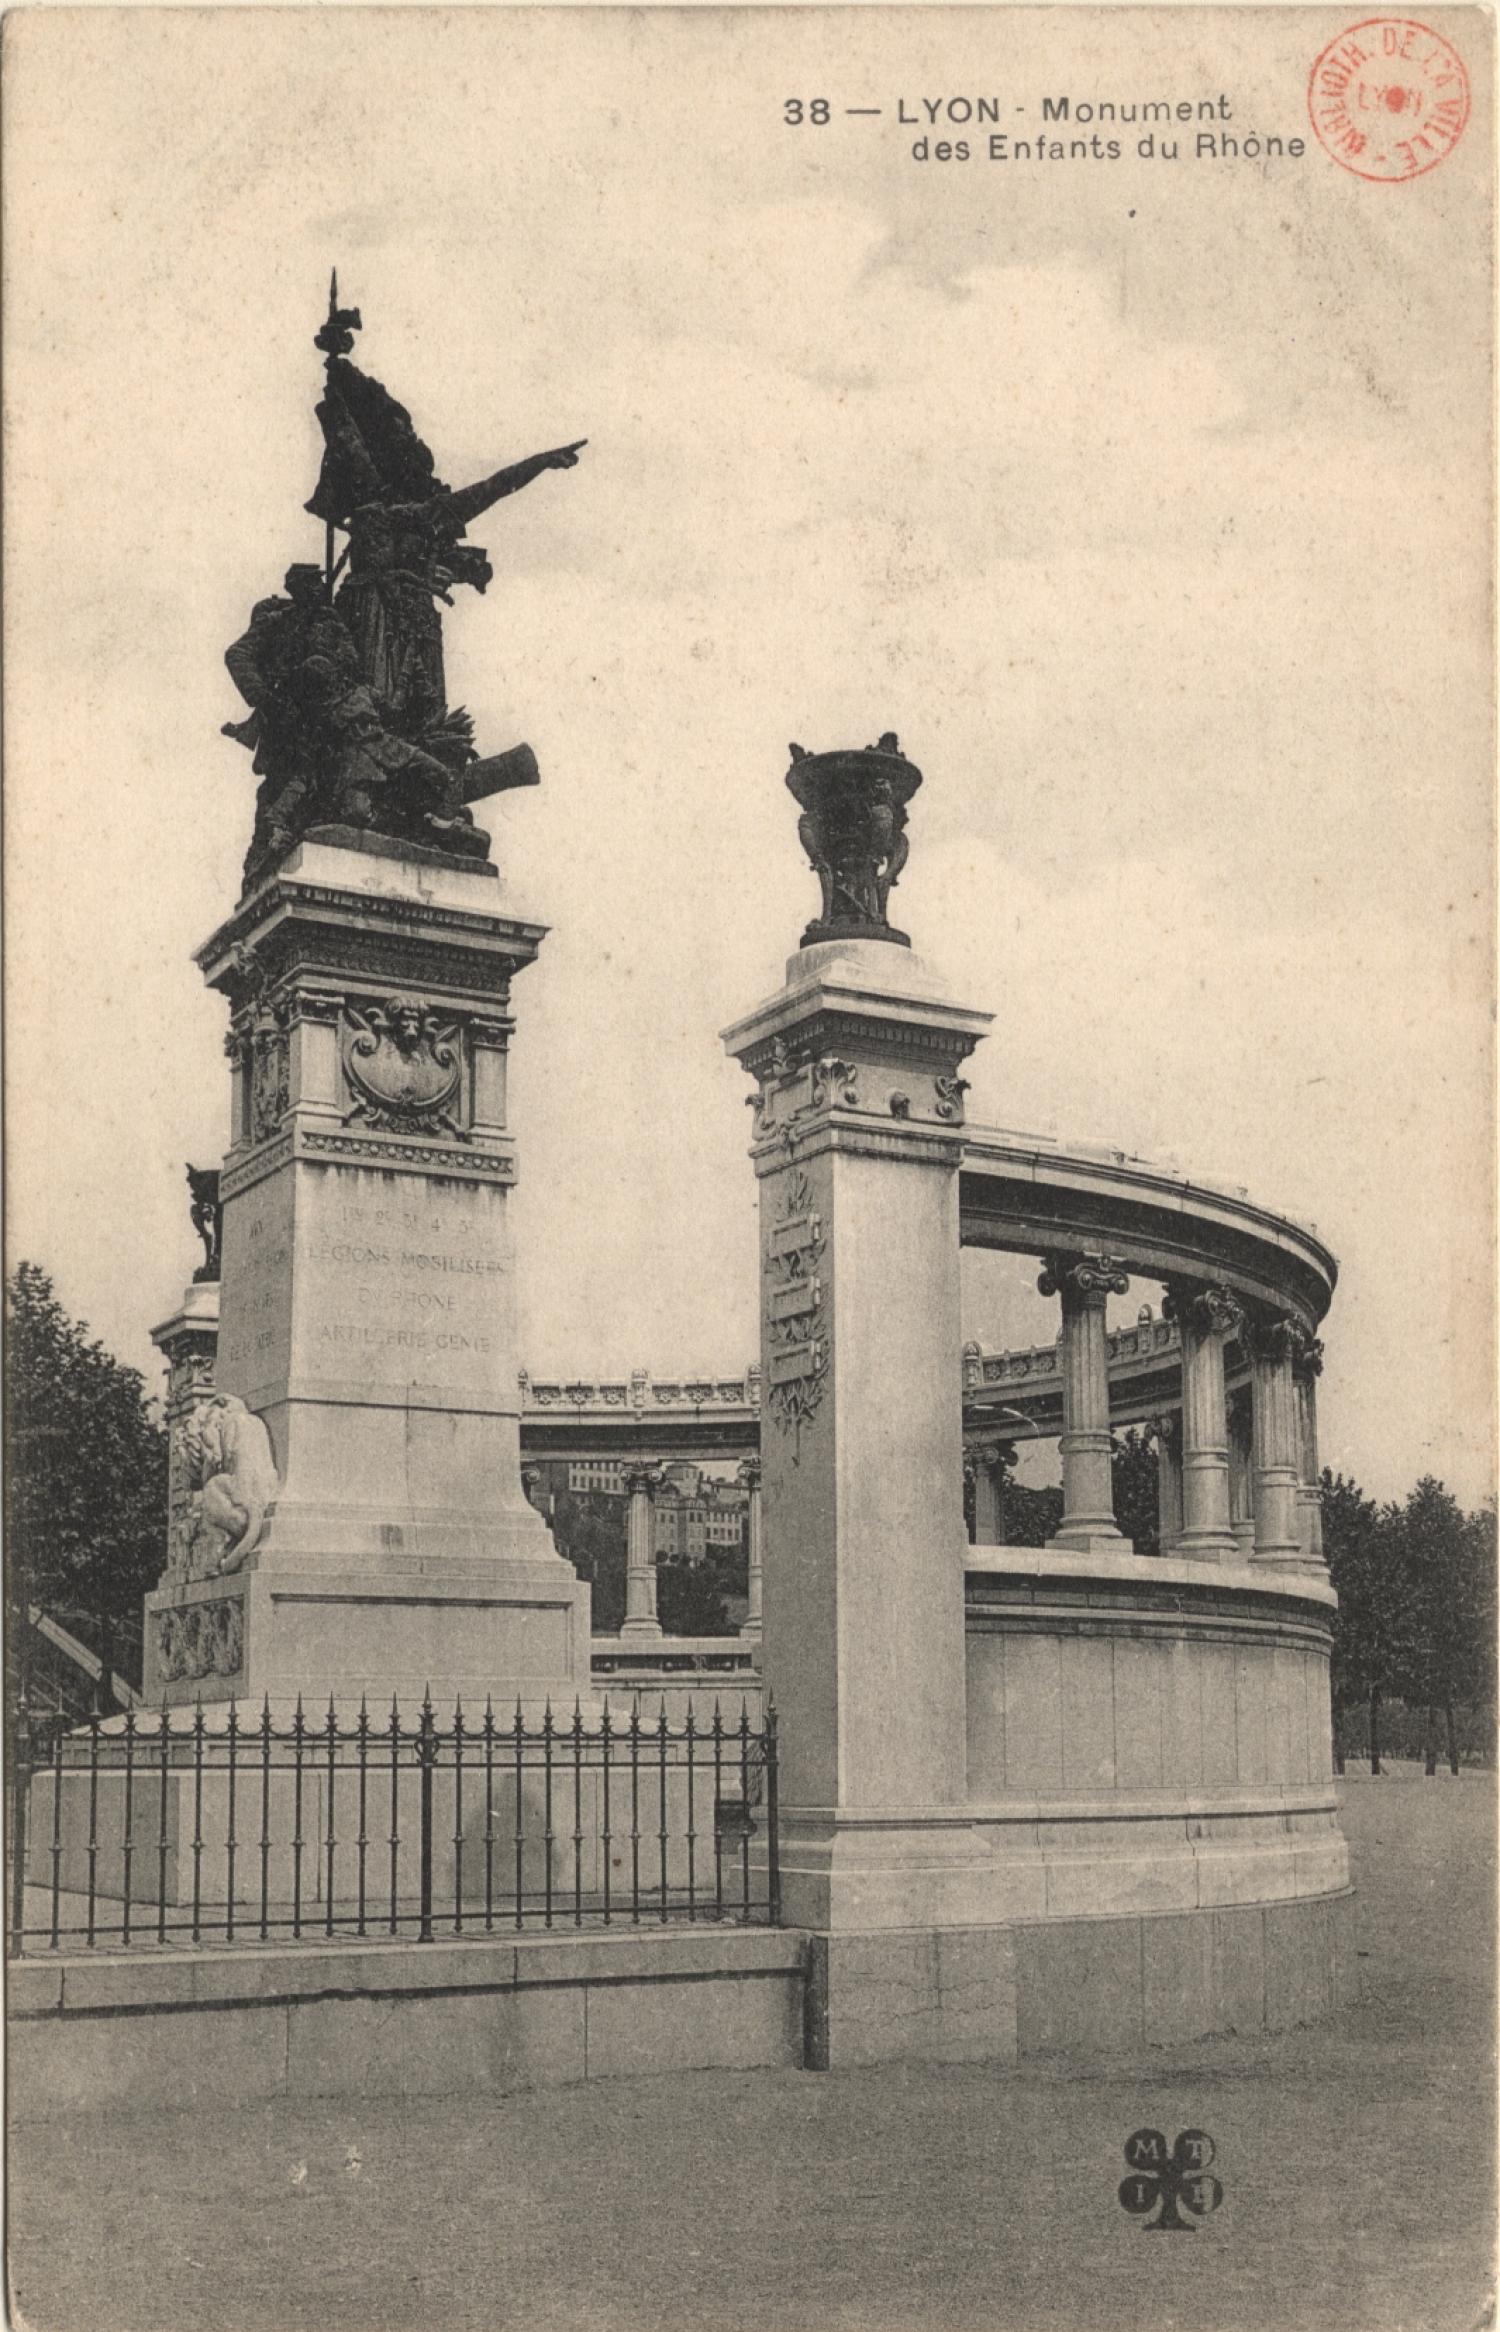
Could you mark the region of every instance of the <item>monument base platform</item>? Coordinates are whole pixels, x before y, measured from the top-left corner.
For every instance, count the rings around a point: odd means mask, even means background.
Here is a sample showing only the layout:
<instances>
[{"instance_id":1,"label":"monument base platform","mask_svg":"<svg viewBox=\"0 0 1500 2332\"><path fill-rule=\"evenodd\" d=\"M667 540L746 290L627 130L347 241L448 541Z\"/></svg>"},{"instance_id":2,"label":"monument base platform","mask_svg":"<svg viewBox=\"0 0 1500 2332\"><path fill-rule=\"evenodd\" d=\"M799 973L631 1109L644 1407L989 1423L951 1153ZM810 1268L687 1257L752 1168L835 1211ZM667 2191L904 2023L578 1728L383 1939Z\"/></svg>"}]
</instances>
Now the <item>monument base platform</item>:
<instances>
[{"instance_id":1,"label":"monument base platform","mask_svg":"<svg viewBox=\"0 0 1500 2332\"><path fill-rule=\"evenodd\" d=\"M331 1694L344 1707L389 1708L393 1695L413 1717L428 1693L446 1723L457 1700L481 1712L489 1695L498 1710L545 1702L571 1710L574 1695L590 1691L591 1592L564 1560L424 1558L379 1570L334 1562L262 1564L235 1574L156 1591L146 1598L145 1699L152 1706L228 1700L285 1702L303 1694L309 1708L326 1708Z\"/></svg>"},{"instance_id":2,"label":"monument base platform","mask_svg":"<svg viewBox=\"0 0 1500 2332\"><path fill-rule=\"evenodd\" d=\"M901 2061L1015 2063L1056 2052L1083 2061L1225 2035L1259 2035L1312 2023L1354 2004L1360 1996L1354 1895L1347 1889L1294 1902L1252 1903L1174 1914L809 1936L805 1981L804 2063L810 2071Z\"/></svg>"}]
</instances>

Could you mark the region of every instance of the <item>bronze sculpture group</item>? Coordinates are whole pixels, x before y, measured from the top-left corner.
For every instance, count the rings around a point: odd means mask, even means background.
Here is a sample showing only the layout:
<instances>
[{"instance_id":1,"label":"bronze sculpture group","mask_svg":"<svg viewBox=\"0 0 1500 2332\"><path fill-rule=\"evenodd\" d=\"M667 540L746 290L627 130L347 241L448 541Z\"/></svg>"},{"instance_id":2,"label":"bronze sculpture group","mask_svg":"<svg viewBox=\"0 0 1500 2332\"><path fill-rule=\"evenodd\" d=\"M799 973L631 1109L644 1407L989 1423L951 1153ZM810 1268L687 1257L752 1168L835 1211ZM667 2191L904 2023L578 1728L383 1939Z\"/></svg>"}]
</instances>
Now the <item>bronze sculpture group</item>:
<instances>
[{"instance_id":1,"label":"bronze sculpture group","mask_svg":"<svg viewBox=\"0 0 1500 2332\"><path fill-rule=\"evenodd\" d=\"M315 337L326 358L326 389L317 409L325 443L321 474L307 509L326 524L324 565L299 561L286 572L284 594L259 601L225 662L251 713L223 731L252 751L260 783L245 876L247 886L273 867L293 844L318 827L371 832L468 860L486 860L489 840L467 805L506 788L537 782L536 762L527 746L481 758L467 711L447 705L439 607L460 583L483 592L494 572L483 549L464 540L468 522L545 471L574 467L584 440L530 457L460 490L443 485L408 413L378 381L348 361L359 311L338 308L335 278L327 321Z\"/></svg>"}]
</instances>

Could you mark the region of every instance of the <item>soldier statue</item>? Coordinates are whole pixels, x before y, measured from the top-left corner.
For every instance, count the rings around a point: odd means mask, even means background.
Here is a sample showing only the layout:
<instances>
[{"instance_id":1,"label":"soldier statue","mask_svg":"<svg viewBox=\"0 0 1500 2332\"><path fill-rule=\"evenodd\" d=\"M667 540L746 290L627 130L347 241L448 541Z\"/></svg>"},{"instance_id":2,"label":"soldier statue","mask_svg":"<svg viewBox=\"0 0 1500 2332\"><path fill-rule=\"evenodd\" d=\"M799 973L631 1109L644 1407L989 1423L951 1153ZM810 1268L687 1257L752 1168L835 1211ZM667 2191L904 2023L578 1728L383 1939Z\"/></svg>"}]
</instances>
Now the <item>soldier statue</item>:
<instances>
[{"instance_id":1,"label":"soldier statue","mask_svg":"<svg viewBox=\"0 0 1500 2332\"><path fill-rule=\"evenodd\" d=\"M548 470L575 467L584 439L531 457L457 491L444 485L407 412L378 381L348 361L359 311L339 308L335 275L327 320L315 338L326 359L326 389L317 409L325 447L319 483L306 508L325 522L324 566L298 563L286 572L285 595L261 600L225 660L251 716L225 725L225 733L252 751L260 785L245 878L248 888L314 826L361 827L470 859L487 857L488 839L466 805L507 787L538 782L529 747L481 759L466 710L448 706L439 608L459 583L483 591L494 574L484 550L464 539L468 522Z\"/></svg>"}]
</instances>

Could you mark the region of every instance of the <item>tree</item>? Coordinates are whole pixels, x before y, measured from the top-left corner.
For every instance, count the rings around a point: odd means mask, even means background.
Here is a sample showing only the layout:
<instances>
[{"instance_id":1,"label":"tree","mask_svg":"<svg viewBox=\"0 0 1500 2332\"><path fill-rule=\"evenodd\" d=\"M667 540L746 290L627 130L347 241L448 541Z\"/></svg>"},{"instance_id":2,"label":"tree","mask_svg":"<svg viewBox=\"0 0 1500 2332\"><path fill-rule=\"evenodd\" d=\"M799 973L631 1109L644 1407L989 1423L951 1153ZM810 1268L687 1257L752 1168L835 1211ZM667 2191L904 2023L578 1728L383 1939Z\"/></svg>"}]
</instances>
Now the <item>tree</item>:
<instances>
[{"instance_id":1,"label":"tree","mask_svg":"<svg viewBox=\"0 0 1500 2332\"><path fill-rule=\"evenodd\" d=\"M705 1566L673 1558L657 1565L657 1615L666 1635L696 1637L729 1635L728 1613L715 1578Z\"/></svg>"},{"instance_id":2,"label":"tree","mask_svg":"<svg viewBox=\"0 0 1500 2332\"><path fill-rule=\"evenodd\" d=\"M108 1668L119 1623L138 1620L142 1595L156 1585L164 1566L167 1507L167 1434L148 1404L141 1374L117 1362L57 1301L49 1276L36 1264L22 1262L6 1285L5 1480L4 1494L6 1603L12 1643L25 1643L27 1607L36 1603L61 1621L95 1630Z\"/></svg>"},{"instance_id":3,"label":"tree","mask_svg":"<svg viewBox=\"0 0 1500 2332\"><path fill-rule=\"evenodd\" d=\"M1368 1702L1372 1772L1380 1771L1379 1718L1382 1696L1394 1690L1402 1646L1409 1634L1404 1579L1397 1557L1391 1507L1381 1511L1354 1482L1325 1469L1322 1478L1324 1552L1340 1603L1333 1634L1332 1677L1335 1767L1342 1772L1345 1712L1362 1698Z\"/></svg>"},{"instance_id":4,"label":"tree","mask_svg":"<svg viewBox=\"0 0 1500 2332\"><path fill-rule=\"evenodd\" d=\"M1407 1631L1400 1649L1397 1684L1404 1697L1427 1712L1425 1744L1427 1772L1436 1772L1438 1711L1444 1714L1450 1768L1458 1772L1456 1705L1488 1699L1493 1667L1493 1516L1464 1514L1455 1499L1435 1477L1425 1475L1409 1494L1402 1509L1392 1511L1391 1532L1403 1583Z\"/></svg>"},{"instance_id":5,"label":"tree","mask_svg":"<svg viewBox=\"0 0 1500 2332\"><path fill-rule=\"evenodd\" d=\"M595 1634L617 1634L625 1613L626 1535L625 1502L619 1496L601 1492L576 1493L560 1487L554 1496L549 1520L558 1549L592 1588L592 1629Z\"/></svg>"},{"instance_id":6,"label":"tree","mask_svg":"<svg viewBox=\"0 0 1500 2332\"><path fill-rule=\"evenodd\" d=\"M1143 1434L1133 1427L1113 1439L1112 1454L1113 1507L1117 1526L1139 1555L1154 1555L1160 1553L1157 1451Z\"/></svg>"}]
</instances>

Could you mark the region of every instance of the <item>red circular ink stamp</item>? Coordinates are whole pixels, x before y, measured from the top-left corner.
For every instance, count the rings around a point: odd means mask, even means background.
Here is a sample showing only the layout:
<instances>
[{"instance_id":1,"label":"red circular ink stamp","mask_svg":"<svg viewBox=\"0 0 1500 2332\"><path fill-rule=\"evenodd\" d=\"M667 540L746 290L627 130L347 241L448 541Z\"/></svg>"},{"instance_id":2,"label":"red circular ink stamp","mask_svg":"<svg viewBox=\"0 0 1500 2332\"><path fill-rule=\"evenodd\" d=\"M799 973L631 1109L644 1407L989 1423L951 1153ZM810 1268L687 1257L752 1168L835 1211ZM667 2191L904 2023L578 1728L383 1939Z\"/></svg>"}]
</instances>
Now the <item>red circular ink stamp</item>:
<instances>
[{"instance_id":1,"label":"red circular ink stamp","mask_svg":"<svg viewBox=\"0 0 1500 2332\"><path fill-rule=\"evenodd\" d=\"M1393 16L1368 19L1346 30L1324 48L1311 70L1308 99L1312 125L1322 145L1343 167L1372 182L1400 182L1423 174L1443 161L1461 136L1470 116L1470 87L1465 66L1453 44L1418 21Z\"/></svg>"}]
</instances>

